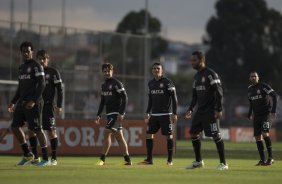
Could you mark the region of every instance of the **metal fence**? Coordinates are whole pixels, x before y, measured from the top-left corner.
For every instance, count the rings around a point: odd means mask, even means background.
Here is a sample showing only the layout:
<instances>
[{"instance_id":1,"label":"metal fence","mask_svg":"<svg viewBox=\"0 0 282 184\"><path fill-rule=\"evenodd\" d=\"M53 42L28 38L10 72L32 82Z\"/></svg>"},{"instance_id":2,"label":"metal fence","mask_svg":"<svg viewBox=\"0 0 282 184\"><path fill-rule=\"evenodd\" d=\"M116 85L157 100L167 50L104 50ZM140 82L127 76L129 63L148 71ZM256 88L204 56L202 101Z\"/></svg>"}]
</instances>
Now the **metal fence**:
<instances>
[{"instance_id":1,"label":"metal fence","mask_svg":"<svg viewBox=\"0 0 282 184\"><path fill-rule=\"evenodd\" d=\"M135 36L127 34L120 34L112 32L100 32L71 28L64 28L56 26L49 26L34 24L30 25L26 23L16 22L12 23L8 21L0 21L0 80L17 80L18 67L21 61L19 47L22 41L30 41L34 44L35 52L40 49L46 49L50 54L50 65L55 67L60 71L65 87L65 118L78 119L87 119L95 117L99 102L100 92L100 87L103 80L101 77L100 67L104 57L109 57L115 68L114 75L123 82L128 93L129 99L127 110L129 118L137 118L142 117L146 100L145 86L147 82L145 70L147 66L145 55L145 49L150 50L150 45L145 45L145 43L149 43L145 36ZM16 86L5 84L0 84L1 102L1 111L0 115L5 118L9 116L6 112L6 107L14 92Z\"/></svg>"}]
</instances>

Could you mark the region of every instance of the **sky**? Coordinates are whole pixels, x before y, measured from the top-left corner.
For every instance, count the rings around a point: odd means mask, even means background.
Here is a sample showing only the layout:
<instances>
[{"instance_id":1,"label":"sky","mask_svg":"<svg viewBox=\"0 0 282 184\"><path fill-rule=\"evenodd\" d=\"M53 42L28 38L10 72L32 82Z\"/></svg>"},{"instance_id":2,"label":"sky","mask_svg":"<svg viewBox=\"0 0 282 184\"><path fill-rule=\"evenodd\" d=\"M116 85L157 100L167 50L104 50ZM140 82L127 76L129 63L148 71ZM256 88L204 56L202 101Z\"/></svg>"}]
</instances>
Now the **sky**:
<instances>
[{"instance_id":1,"label":"sky","mask_svg":"<svg viewBox=\"0 0 282 184\"><path fill-rule=\"evenodd\" d=\"M182 41L190 44L197 43L201 43L202 39L206 32L206 25L211 16L215 15L215 4L216 0L148 0L148 9L152 16L158 18L162 24L162 36L168 39L176 41ZM99 31L114 31L118 24L127 13L131 11L139 11L145 8L145 0L65 0L66 8L65 14L66 18L65 25L69 27L81 28ZM58 26L62 25L62 0L32 0L33 3L32 8L32 23L47 25L54 25ZM14 21L28 22L28 0L14 0ZM10 0L0 0L0 20L10 20ZM282 0L266 0L268 7L272 8L278 11L282 12Z\"/></svg>"}]
</instances>

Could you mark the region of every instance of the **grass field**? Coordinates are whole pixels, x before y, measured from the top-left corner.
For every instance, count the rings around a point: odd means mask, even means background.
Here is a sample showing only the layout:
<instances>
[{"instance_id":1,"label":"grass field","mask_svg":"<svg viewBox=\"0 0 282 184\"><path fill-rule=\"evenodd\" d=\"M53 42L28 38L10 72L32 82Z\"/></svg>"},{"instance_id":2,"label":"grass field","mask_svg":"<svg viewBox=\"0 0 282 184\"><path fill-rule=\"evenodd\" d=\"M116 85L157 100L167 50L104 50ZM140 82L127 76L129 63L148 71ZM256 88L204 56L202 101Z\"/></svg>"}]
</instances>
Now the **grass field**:
<instances>
[{"instance_id":1,"label":"grass field","mask_svg":"<svg viewBox=\"0 0 282 184\"><path fill-rule=\"evenodd\" d=\"M150 166L140 166L135 163L144 160L143 156L132 156L133 166L125 166L121 165L123 158L119 156L109 156L107 159L107 165L103 166L95 166L98 156L88 157L73 157L59 156L59 165L46 167L26 166L14 166L20 160L20 156L0 156L0 180L1 184L16 184L20 183L33 184L41 184L45 183L56 184L71 184L75 183L86 184L90 183L95 184L132 184L130 183L138 184L159 183L163 184L182 183L195 183L199 184L203 183L207 184L211 183L222 184L220 183L235 184L247 183L250 184L259 184L261 183L274 184L282 182L282 143L274 143L273 145L275 160L275 164L268 166L262 166L258 167L254 166L258 160L258 152L257 154L255 143L236 143L226 142L226 156L230 169L227 171L218 171L214 169L218 164L218 157L215 150L215 146L212 141L204 141L202 145L203 149L202 153L206 166L204 169L186 170L185 166L193 161L193 152L191 148L191 143L187 141L177 141L178 150L174 158L174 166L166 166L166 157L160 156L154 158L154 165Z\"/></svg>"}]
</instances>

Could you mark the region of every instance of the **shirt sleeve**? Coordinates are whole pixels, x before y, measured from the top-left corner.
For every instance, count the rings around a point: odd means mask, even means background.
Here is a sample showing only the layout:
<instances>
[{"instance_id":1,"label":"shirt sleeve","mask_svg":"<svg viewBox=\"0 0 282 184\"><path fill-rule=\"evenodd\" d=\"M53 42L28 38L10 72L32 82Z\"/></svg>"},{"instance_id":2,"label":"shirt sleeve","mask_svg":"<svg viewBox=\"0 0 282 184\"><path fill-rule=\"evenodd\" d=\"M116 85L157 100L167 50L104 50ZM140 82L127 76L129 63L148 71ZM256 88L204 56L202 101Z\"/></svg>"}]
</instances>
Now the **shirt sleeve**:
<instances>
[{"instance_id":1,"label":"shirt sleeve","mask_svg":"<svg viewBox=\"0 0 282 184\"><path fill-rule=\"evenodd\" d=\"M168 84L168 91L169 91L171 95L172 105L172 110L173 114L177 115L175 114L177 114L177 109L178 103L176 91L175 85L171 82Z\"/></svg>"},{"instance_id":2,"label":"shirt sleeve","mask_svg":"<svg viewBox=\"0 0 282 184\"><path fill-rule=\"evenodd\" d=\"M120 114L125 114L126 104L127 106L128 101L128 97L124 87L122 83L118 81L116 85L116 88L117 94L118 92L121 98L121 103L119 111Z\"/></svg>"},{"instance_id":3,"label":"shirt sleeve","mask_svg":"<svg viewBox=\"0 0 282 184\"><path fill-rule=\"evenodd\" d=\"M195 79L193 83L192 94L192 99L189 107L187 111L193 111L194 108L197 102L197 95L195 87Z\"/></svg>"},{"instance_id":4,"label":"shirt sleeve","mask_svg":"<svg viewBox=\"0 0 282 184\"><path fill-rule=\"evenodd\" d=\"M35 63L37 64L34 67L34 69L36 81L35 93L31 99L35 102L37 102L39 98L42 94L44 90L45 85L44 72L43 68L39 63Z\"/></svg>"},{"instance_id":5,"label":"shirt sleeve","mask_svg":"<svg viewBox=\"0 0 282 184\"><path fill-rule=\"evenodd\" d=\"M149 83L148 85L148 101L147 106L146 113L149 114L151 113L152 105L152 96L150 90Z\"/></svg>"},{"instance_id":6,"label":"shirt sleeve","mask_svg":"<svg viewBox=\"0 0 282 184\"><path fill-rule=\"evenodd\" d=\"M215 110L219 112L223 111L222 110L223 102L223 90L222 86L221 81L216 73L211 73L213 74L208 75L209 81L210 79L210 84L213 88L215 92Z\"/></svg>"},{"instance_id":7,"label":"shirt sleeve","mask_svg":"<svg viewBox=\"0 0 282 184\"><path fill-rule=\"evenodd\" d=\"M102 88L101 91L101 95L100 99L101 97L99 107L98 109L97 116L101 117L101 113L102 113L105 103L105 97L102 93Z\"/></svg>"},{"instance_id":8,"label":"shirt sleeve","mask_svg":"<svg viewBox=\"0 0 282 184\"><path fill-rule=\"evenodd\" d=\"M16 91L16 92L11 102L12 104L16 104L16 103L18 100L20 96L19 89L19 84Z\"/></svg>"},{"instance_id":9,"label":"shirt sleeve","mask_svg":"<svg viewBox=\"0 0 282 184\"><path fill-rule=\"evenodd\" d=\"M63 89L62 80L59 72L57 71L59 70L55 70L54 79L54 81L53 81L55 85L57 92L57 107L61 108L62 107L63 97Z\"/></svg>"},{"instance_id":10,"label":"shirt sleeve","mask_svg":"<svg viewBox=\"0 0 282 184\"><path fill-rule=\"evenodd\" d=\"M272 98L272 102L271 113L276 113L277 101L277 96L276 92L269 86L270 85L264 84L263 90L265 91L267 95L268 95Z\"/></svg>"}]
</instances>

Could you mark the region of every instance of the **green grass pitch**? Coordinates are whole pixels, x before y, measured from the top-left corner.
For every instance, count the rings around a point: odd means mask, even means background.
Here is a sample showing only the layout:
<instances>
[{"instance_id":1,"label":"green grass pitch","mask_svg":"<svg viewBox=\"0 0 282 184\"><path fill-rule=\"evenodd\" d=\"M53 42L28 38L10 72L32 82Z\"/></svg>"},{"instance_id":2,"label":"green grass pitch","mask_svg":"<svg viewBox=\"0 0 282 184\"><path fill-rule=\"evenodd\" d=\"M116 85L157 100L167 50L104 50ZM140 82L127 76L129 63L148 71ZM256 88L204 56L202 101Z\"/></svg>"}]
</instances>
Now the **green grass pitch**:
<instances>
[{"instance_id":1,"label":"green grass pitch","mask_svg":"<svg viewBox=\"0 0 282 184\"><path fill-rule=\"evenodd\" d=\"M237 143L225 142L227 161L229 165L229 170L225 171L218 171L214 169L218 164L218 157L216 152L214 143L211 141L203 141L202 146L202 151L203 157L206 167L201 169L187 170L184 167L193 161L193 152L190 141L177 141L177 152L174 157L174 166L166 166L166 156L154 156L154 165L150 166L145 166L137 165L137 163L143 160L145 156L132 156L133 166L122 166L123 158L120 156L114 156L108 155L105 166L96 166L95 164L98 159L97 155L94 156L80 157L58 156L58 166L38 167L29 165L27 166L14 166L21 159L20 156L14 156L0 155L0 178L1 184L17 184L21 183L26 184L71 184L75 183L84 184L135 184L143 184L154 183L167 184L194 183L199 184L203 183L208 184L212 183L221 184L240 184L244 183L251 184L274 184L282 182L282 143L273 143L273 150L275 158L275 163L270 166L253 166L259 161L255 143Z\"/></svg>"}]
</instances>

